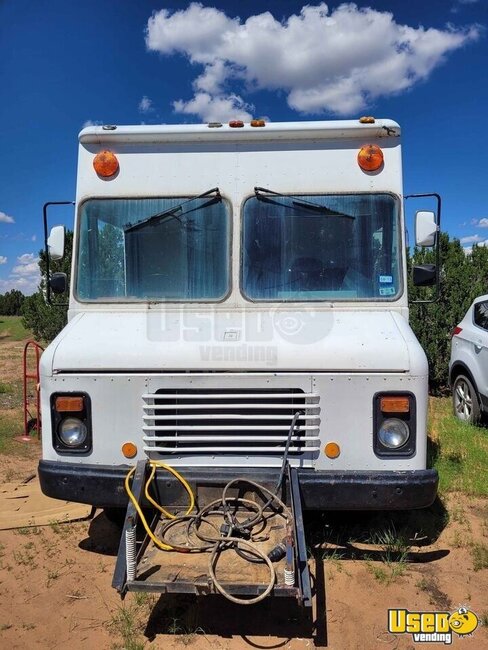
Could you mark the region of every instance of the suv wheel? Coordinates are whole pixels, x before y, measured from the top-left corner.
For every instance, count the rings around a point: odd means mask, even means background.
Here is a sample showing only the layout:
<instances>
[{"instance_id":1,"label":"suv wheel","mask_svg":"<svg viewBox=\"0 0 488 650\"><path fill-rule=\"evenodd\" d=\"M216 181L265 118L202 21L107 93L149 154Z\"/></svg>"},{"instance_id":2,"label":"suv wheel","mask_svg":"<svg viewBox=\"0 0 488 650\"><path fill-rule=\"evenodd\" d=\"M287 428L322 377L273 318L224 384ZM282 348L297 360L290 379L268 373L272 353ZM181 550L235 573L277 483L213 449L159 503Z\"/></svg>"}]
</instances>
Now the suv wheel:
<instances>
[{"instance_id":1,"label":"suv wheel","mask_svg":"<svg viewBox=\"0 0 488 650\"><path fill-rule=\"evenodd\" d=\"M477 393L470 379L463 375L459 375L455 380L453 385L452 392L454 413L457 418L471 424L478 424L480 420L481 414L479 402Z\"/></svg>"}]
</instances>

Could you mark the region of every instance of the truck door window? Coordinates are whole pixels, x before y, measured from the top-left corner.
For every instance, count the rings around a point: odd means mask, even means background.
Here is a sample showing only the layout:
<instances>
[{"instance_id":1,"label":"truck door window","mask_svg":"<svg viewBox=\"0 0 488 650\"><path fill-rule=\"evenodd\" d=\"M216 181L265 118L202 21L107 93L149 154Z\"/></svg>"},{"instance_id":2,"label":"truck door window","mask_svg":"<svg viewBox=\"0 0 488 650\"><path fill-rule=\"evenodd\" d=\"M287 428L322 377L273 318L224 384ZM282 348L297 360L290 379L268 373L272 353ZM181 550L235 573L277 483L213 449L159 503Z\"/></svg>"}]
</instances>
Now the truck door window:
<instances>
[{"instance_id":1,"label":"truck door window","mask_svg":"<svg viewBox=\"0 0 488 650\"><path fill-rule=\"evenodd\" d=\"M392 300L397 298L402 288L400 272L401 264L399 252L399 202L394 196L387 194L357 194L353 195L306 195L303 200L326 206L323 213L319 210L312 210L287 196L252 197L244 203L243 214L241 284L244 295L251 300L289 301L350 300Z\"/></svg>"},{"instance_id":2,"label":"truck door window","mask_svg":"<svg viewBox=\"0 0 488 650\"><path fill-rule=\"evenodd\" d=\"M86 201L81 207L76 292L79 300L118 301L147 300L166 301L217 301L225 297L229 289L229 262L230 222L228 205L223 201L211 201L207 198L196 199L169 218L151 221L149 217L182 204L187 197L156 199L95 199Z\"/></svg>"}]
</instances>

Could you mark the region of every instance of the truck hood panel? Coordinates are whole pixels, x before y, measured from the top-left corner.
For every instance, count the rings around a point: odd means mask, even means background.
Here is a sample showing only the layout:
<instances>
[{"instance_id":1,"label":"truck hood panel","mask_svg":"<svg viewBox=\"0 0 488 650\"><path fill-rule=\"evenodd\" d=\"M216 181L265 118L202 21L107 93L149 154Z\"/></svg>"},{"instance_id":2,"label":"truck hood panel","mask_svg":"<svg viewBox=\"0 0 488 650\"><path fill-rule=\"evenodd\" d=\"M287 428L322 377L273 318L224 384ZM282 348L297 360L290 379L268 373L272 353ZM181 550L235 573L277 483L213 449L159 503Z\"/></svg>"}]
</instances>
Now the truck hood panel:
<instances>
[{"instance_id":1,"label":"truck hood panel","mask_svg":"<svg viewBox=\"0 0 488 650\"><path fill-rule=\"evenodd\" d=\"M426 372L425 356L406 321L400 314L389 311L330 310L324 311L303 310L299 312L277 309L272 311L224 312L176 312L164 314L155 310L140 312L87 312L75 316L44 353L41 366L43 374L54 372L102 372L235 371L262 371L413 372L412 361L416 371Z\"/></svg>"}]
</instances>

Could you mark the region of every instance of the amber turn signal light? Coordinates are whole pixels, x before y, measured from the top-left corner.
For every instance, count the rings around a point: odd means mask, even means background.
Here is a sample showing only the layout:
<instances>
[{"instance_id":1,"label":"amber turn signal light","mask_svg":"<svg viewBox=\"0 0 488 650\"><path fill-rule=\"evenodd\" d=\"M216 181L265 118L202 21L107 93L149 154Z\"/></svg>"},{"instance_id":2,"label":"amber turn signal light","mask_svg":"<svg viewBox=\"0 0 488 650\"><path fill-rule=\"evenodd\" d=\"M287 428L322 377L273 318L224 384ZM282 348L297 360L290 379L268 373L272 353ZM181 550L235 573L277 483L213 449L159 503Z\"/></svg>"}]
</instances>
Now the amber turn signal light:
<instances>
[{"instance_id":1,"label":"amber turn signal light","mask_svg":"<svg viewBox=\"0 0 488 650\"><path fill-rule=\"evenodd\" d=\"M123 455L127 458L134 458L137 454L137 447L134 443L130 442L127 442L122 445L122 451Z\"/></svg>"},{"instance_id":2,"label":"amber turn signal light","mask_svg":"<svg viewBox=\"0 0 488 650\"><path fill-rule=\"evenodd\" d=\"M114 175L119 169L119 163L117 158L113 152L106 150L100 152L94 157L93 164L94 169L98 175L104 178L110 177Z\"/></svg>"},{"instance_id":3,"label":"amber turn signal light","mask_svg":"<svg viewBox=\"0 0 488 650\"><path fill-rule=\"evenodd\" d=\"M65 412L80 412L84 410L84 401L82 396L77 397L73 396L61 396L56 398L55 403L55 409L58 413Z\"/></svg>"},{"instance_id":4,"label":"amber turn signal light","mask_svg":"<svg viewBox=\"0 0 488 650\"><path fill-rule=\"evenodd\" d=\"M330 442L326 444L324 449L325 455L329 458L333 459L337 458L340 454L340 448L338 444L334 442Z\"/></svg>"},{"instance_id":5,"label":"amber turn signal light","mask_svg":"<svg viewBox=\"0 0 488 650\"><path fill-rule=\"evenodd\" d=\"M408 396L385 396L380 398L380 408L383 413L408 413L410 410L410 401Z\"/></svg>"},{"instance_id":6,"label":"amber turn signal light","mask_svg":"<svg viewBox=\"0 0 488 650\"><path fill-rule=\"evenodd\" d=\"M358 165L365 171L377 171L383 165L384 159L383 153L380 147L376 145L365 145L360 150L357 157Z\"/></svg>"}]
</instances>

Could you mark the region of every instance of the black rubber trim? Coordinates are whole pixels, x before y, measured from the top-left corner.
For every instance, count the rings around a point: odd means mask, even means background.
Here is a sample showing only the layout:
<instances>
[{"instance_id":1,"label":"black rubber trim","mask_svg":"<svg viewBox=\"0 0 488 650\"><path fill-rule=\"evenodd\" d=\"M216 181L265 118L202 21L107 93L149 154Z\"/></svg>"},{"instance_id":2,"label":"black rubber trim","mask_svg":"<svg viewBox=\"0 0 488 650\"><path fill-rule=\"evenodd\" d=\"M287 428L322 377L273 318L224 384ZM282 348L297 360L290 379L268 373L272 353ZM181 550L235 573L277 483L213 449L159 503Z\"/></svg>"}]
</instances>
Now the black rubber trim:
<instances>
[{"instance_id":1,"label":"black rubber trim","mask_svg":"<svg viewBox=\"0 0 488 650\"><path fill-rule=\"evenodd\" d=\"M463 374L468 377L472 383L477 393L478 391L477 386L472 374L469 368L464 362L460 361L456 361L450 370L449 375L449 383L452 389L455 379L459 374Z\"/></svg>"},{"instance_id":2,"label":"black rubber trim","mask_svg":"<svg viewBox=\"0 0 488 650\"><path fill-rule=\"evenodd\" d=\"M479 397L483 412L488 412L488 397L480 393L479 392Z\"/></svg>"},{"instance_id":3,"label":"black rubber trim","mask_svg":"<svg viewBox=\"0 0 488 650\"><path fill-rule=\"evenodd\" d=\"M397 510L423 508L432 504L436 496L438 480L437 470L431 469L425 470L373 472L365 471L317 471L310 469L297 469L302 497L303 508L307 510ZM112 466L57 462L40 460L38 471L42 492L50 497L93 505L99 507L127 507L127 497L124 487L124 480L130 466ZM269 488L274 488L279 474L279 469L239 468L194 468L177 467L179 471L191 485L193 490L201 492L203 499L206 491L208 500L218 498L218 491L229 481L239 476L251 478ZM187 494L175 477L162 471L157 477L157 497L163 505L184 506L187 502Z\"/></svg>"}]
</instances>

